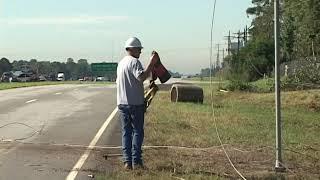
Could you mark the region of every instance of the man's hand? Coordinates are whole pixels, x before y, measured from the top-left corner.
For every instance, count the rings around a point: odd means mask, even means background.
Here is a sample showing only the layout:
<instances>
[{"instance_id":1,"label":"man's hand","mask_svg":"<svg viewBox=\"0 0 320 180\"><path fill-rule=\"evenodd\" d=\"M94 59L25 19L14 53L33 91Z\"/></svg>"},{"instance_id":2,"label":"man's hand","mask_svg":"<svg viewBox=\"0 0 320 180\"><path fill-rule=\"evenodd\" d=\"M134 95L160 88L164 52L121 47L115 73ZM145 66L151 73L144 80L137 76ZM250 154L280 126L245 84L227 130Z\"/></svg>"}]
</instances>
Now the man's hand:
<instances>
[{"instance_id":1,"label":"man's hand","mask_svg":"<svg viewBox=\"0 0 320 180\"><path fill-rule=\"evenodd\" d=\"M153 50L152 55L150 59L150 65L148 65L154 67L160 59L160 58L157 52L155 50L154 52Z\"/></svg>"},{"instance_id":2,"label":"man's hand","mask_svg":"<svg viewBox=\"0 0 320 180\"><path fill-rule=\"evenodd\" d=\"M151 56L149 64L146 70L138 77L139 81L143 82L144 81L146 80L154 68L154 66L157 64L160 59L159 55L158 54L156 51L153 51L152 54L152 56Z\"/></svg>"}]
</instances>

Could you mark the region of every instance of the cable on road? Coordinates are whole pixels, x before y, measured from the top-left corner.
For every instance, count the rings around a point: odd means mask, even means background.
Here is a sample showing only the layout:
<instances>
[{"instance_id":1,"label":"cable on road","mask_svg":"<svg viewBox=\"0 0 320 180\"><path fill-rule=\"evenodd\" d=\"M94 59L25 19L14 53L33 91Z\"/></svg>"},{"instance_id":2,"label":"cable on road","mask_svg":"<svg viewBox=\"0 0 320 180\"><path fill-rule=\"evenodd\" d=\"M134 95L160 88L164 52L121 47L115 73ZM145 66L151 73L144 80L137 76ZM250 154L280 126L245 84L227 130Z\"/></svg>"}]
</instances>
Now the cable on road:
<instances>
[{"instance_id":1,"label":"cable on road","mask_svg":"<svg viewBox=\"0 0 320 180\"><path fill-rule=\"evenodd\" d=\"M146 145L141 148L146 149L168 149L181 150L200 151L206 151L221 148L221 145L214 146L208 147L195 147L175 146L158 146L150 145ZM79 148L86 148L90 147L85 145L71 144L65 144L45 143L47 142L40 143L42 142L36 143L28 142L16 141L12 140L10 141L0 141L0 142L5 143L13 143L11 142L17 143L22 145L26 145L45 146L53 146L60 147ZM233 147L229 144L222 144L225 146L231 146L230 149L230 151L236 151L244 153L248 153L256 151L260 151L264 149L272 149L272 147L271 146L267 146L263 147L250 151L244 150L234 147ZM122 146L92 146L92 149L95 150L105 150L122 149Z\"/></svg>"},{"instance_id":2,"label":"cable on road","mask_svg":"<svg viewBox=\"0 0 320 180\"><path fill-rule=\"evenodd\" d=\"M41 133L43 130L45 126L45 123L43 123L43 124L40 129L41 130L37 130L33 127L27 124L18 122L11 122L13 123L8 123L4 125L0 126L0 129L11 125L21 125L29 128L33 130L33 133L31 135L24 137L10 140L4 139L1 140L4 141L21 141L26 140L30 138L31 138L37 134Z\"/></svg>"},{"instance_id":3,"label":"cable on road","mask_svg":"<svg viewBox=\"0 0 320 180\"><path fill-rule=\"evenodd\" d=\"M211 119L215 120L214 121L215 128L216 132L218 138L223 151L227 158L230 164L237 173L242 179L246 180L246 178L240 173L231 160L228 154L225 149L224 145L220 137L220 136L217 125L215 113L214 109L213 98L213 92L212 83L213 85L212 78L212 63L213 49L212 51L213 45L213 35L215 16L216 10L216 6L217 0L214 0L214 4L212 13L211 26L211 31L210 48L210 81L211 99L211 106L212 112Z\"/></svg>"},{"instance_id":4,"label":"cable on road","mask_svg":"<svg viewBox=\"0 0 320 180\"><path fill-rule=\"evenodd\" d=\"M35 130L37 129L35 129L31 126L24 123L17 122L13 122L11 123L10 123L0 126L0 129L5 127L8 126L16 124L25 126L31 129Z\"/></svg>"}]
</instances>

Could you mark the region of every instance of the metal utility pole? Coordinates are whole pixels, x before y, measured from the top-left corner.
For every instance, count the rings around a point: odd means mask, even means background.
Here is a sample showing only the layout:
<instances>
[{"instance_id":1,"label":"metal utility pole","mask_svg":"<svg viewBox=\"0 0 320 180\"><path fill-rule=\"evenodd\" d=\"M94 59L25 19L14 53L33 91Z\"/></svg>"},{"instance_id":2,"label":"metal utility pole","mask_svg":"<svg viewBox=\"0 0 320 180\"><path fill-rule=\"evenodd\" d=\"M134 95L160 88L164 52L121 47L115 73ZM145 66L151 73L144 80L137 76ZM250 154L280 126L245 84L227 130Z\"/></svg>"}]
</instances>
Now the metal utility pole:
<instances>
[{"instance_id":1,"label":"metal utility pole","mask_svg":"<svg viewBox=\"0 0 320 180\"><path fill-rule=\"evenodd\" d=\"M222 60L220 54L219 55L219 62L220 68L222 68L222 64L225 57L225 48L223 47L227 44L217 44L218 46L218 52L222 52ZM222 49L221 47L222 45Z\"/></svg>"},{"instance_id":2,"label":"metal utility pole","mask_svg":"<svg viewBox=\"0 0 320 180\"><path fill-rule=\"evenodd\" d=\"M237 39L237 57L239 54L241 46L242 47L247 43L248 39L249 36L250 38L249 31L249 30L247 26L246 27L242 33L239 29L238 33L232 33L236 35L232 36L231 37L230 32L229 30L229 35L224 37L227 38L228 42L228 48L227 50L228 52L229 57L231 54L232 45L231 38L233 39Z\"/></svg>"},{"instance_id":3,"label":"metal utility pole","mask_svg":"<svg viewBox=\"0 0 320 180\"><path fill-rule=\"evenodd\" d=\"M280 83L280 70L279 66L280 54L280 45L279 41L280 33L280 20L279 22L280 5L279 0L274 0L274 24L275 50L275 91L276 111L276 154L275 171L280 172L284 171L285 170L283 166L282 157L282 141L281 143L282 137L281 132L282 128L281 123L281 104Z\"/></svg>"},{"instance_id":4,"label":"metal utility pole","mask_svg":"<svg viewBox=\"0 0 320 180\"><path fill-rule=\"evenodd\" d=\"M240 47L240 42L241 34L240 29L238 33L237 32L238 36L237 35L238 43L237 54L239 57Z\"/></svg>"},{"instance_id":5,"label":"metal utility pole","mask_svg":"<svg viewBox=\"0 0 320 180\"><path fill-rule=\"evenodd\" d=\"M214 2L212 14L211 25L210 41L210 83L211 81L210 86L211 89L212 79L212 69L213 71L212 67L213 65L212 61L213 51L213 36L214 24L215 16L216 6L217 0L214 1Z\"/></svg>"},{"instance_id":6,"label":"metal utility pole","mask_svg":"<svg viewBox=\"0 0 320 180\"><path fill-rule=\"evenodd\" d=\"M229 35L224 37L227 38L227 44L228 42L227 48L228 56L232 55L231 54L231 36L232 38L231 33L229 30Z\"/></svg>"},{"instance_id":7,"label":"metal utility pole","mask_svg":"<svg viewBox=\"0 0 320 180\"><path fill-rule=\"evenodd\" d=\"M111 62L114 62L114 41L112 41L112 48L111 46L112 49Z\"/></svg>"},{"instance_id":8,"label":"metal utility pole","mask_svg":"<svg viewBox=\"0 0 320 180\"><path fill-rule=\"evenodd\" d=\"M222 51L222 61L224 61L225 57L225 49L223 47L221 51ZM221 63L222 63L222 62L221 61Z\"/></svg>"},{"instance_id":9,"label":"metal utility pole","mask_svg":"<svg viewBox=\"0 0 320 180\"><path fill-rule=\"evenodd\" d=\"M220 68L220 44L217 44L218 48L217 53L216 68Z\"/></svg>"},{"instance_id":10,"label":"metal utility pole","mask_svg":"<svg viewBox=\"0 0 320 180\"><path fill-rule=\"evenodd\" d=\"M312 55L314 60L316 61L316 56L314 52L314 44L312 39Z\"/></svg>"},{"instance_id":11,"label":"metal utility pole","mask_svg":"<svg viewBox=\"0 0 320 180\"><path fill-rule=\"evenodd\" d=\"M312 53L314 61L316 61L315 49L314 46L314 40L316 36L313 34L311 35L309 35L310 40L311 38L311 43Z\"/></svg>"},{"instance_id":12,"label":"metal utility pole","mask_svg":"<svg viewBox=\"0 0 320 180\"><path fill-rule=\"evenodd\" d=\"M312 38L312 48L313 58L315 62L316 60L315 52L314 45L314 40Z\"/></svg>"},{"instance_id":13,"label":"metal utility pole","mask_svg":"<svg viewBox=\"0 0 320 180\"><path fill-rule=\"evenodd\" d=\"M231 33L229 30L228 43L228 56L232 55L231 54Z\"/></svg>"},{"instance_id":14,"label":"metal utility pole","mask_svg":"<svg viewBox=\"0 0 320 180\"><path fill-rule=\"evenodd\" d=\"M248 30L248 26L246 26L244 30L244 37L245 45L248 41L248 37L249 31Z\"/></svg>"}]
</instances>

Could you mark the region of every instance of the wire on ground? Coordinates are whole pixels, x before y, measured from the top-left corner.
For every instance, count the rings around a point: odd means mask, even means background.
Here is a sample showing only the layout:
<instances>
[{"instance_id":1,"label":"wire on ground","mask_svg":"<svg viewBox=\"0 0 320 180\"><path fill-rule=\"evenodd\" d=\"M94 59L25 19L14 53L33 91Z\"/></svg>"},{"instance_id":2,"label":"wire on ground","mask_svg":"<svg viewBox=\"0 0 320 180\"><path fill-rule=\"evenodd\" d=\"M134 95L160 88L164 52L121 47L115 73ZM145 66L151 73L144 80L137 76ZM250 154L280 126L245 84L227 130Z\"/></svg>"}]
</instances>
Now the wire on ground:
<instances>
[{"instance_id":1,"label":"wire on ground","mask_svg":"<svg viewBox=\"0 0 320 180\"><path fill-rule=\"evenodd\" d=\"M27 124L18 122L11 122L13 123L8 123L4 125L0 126L0 129L11 125L21 125L29 128L33 130L33 133L30 135L25 137L13 139L12 140L10 139L3 139L0 141L21 141L26 140L30 138L31 138L37 134L40 134L43 130L45 126L45 122L43 122L43 124L39 130L37 130L33 127Z\"/></svg>"},{"instance_id":2,"label":"wire on ground","mask_svg":"<svg viewBox=\"0 0 320 180\"><path fill-rule=\"evenodd\" d=\"M214 0L214 4L212 14L211 24L211 28L210 53L210 81L211 99L211 103L212 113L211 117L214 121L215 129L216 129L216 133L223 151L224 151L225 154L230 164L237 173L242 179L246 180L246 179L237 169L234 164L231 160L228 154L225 149L221 139L220 136L217 125L216 120L214 108L213 103L213 91L212 86L213 82L212 81L212 55L213 55L212 51L213 45L213 35L215 16L217 0Z\"/></svg>"}]
</instances>

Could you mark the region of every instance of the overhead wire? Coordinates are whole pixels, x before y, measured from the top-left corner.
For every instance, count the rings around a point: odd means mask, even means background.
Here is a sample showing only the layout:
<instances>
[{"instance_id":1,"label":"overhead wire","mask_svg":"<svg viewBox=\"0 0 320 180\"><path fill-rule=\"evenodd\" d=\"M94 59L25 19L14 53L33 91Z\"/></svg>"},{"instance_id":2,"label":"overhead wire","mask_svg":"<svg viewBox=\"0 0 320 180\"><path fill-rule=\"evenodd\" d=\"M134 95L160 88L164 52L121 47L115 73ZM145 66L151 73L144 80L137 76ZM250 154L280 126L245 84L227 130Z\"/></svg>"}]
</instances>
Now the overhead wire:
<instances>
[{"instance_id":1,"label":"overhead wire","mask_svg":"<svg viewBox=\"0 0 320 180\"><path fill-rule=\"evenodd\" d=\"M246 180L246 179L236 167L230 158L229 154L227 153L223 143L220 137L220 136L217 125L215 113L214 109L213 98L213 92L212 83L213 85L212 76L212 69L213 43L213 34L215 17L217 0L214 0L214 4L212 13L211 26L210 45L210 82L211 100L211 105L212 113L211 118L213 119L217 136L223 151L230 164L236 172L242 179Z\"/></svg>"},{"instance_id":2,"label":"overhead wire","mask_svg":"<svg viewBox=\"0 0 320 180\"><path fill-rule=\"evenodd\" d=\"M250 64L258 74L262 77L264 77L264 73L263 75L256 66L252 63L250 59L248 61Z\"/></svg>"},{"instance_id":3,"label":"overhead wire","mask_svg":"<svg viewBox=\"0 0 320 180\"><path fill-rule=\"evenodd\" d=\"M209 67L210 71L210 89L212 89L212 74L213 72L212 73L213 68L212 70L213 64L212 60L213 54L213 36L214 24L215 18L216 6L217 0L214 0L214 5L212 13L211 25L210 38L210 69Z\"/></svg>"}]
</instances>

